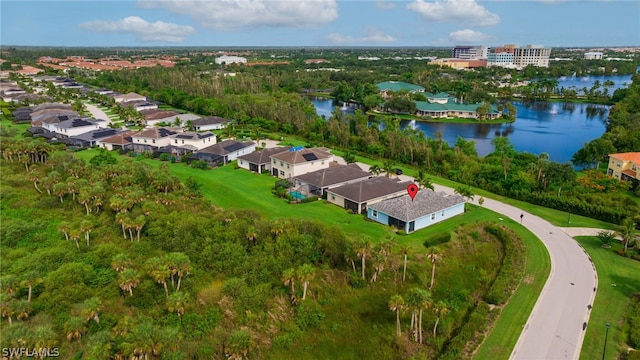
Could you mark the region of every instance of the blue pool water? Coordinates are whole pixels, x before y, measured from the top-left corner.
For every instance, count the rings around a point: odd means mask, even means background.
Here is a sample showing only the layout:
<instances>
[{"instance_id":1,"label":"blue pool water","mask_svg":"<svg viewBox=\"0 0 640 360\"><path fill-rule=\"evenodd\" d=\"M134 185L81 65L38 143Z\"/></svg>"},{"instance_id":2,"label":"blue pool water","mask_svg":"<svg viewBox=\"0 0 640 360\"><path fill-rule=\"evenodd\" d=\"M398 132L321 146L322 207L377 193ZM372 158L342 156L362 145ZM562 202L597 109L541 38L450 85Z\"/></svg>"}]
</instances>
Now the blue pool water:
<instances>
[{"instance_id":1,"label":"blue pool water","mask_svg":"<svg viewBox=\"0 0 640 360\"><path fill-rule=\"evenodd\" d=\"M294 191L290 192L291 196L295 199L299 200L303 199L307 197L308 196L304 195L298 191Z\"/></svg>"}]
</instances>

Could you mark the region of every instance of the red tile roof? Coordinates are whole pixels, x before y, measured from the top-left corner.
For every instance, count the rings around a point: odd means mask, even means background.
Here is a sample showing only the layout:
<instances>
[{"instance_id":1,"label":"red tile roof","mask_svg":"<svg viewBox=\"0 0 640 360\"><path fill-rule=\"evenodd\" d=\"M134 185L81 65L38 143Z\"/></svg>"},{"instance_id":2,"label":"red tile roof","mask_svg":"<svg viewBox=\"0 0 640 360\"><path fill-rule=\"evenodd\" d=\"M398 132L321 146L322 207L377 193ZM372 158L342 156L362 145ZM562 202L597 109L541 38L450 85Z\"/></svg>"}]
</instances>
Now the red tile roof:
<instances>
[{"instance_id":1,"label":"red tile roof","mask_svg":"<svg viewBox=\"0 0 640 360\"><path fill-rule=\"evenodd\" d=\"M640 164L640 152L626 152L628 153L624 153L610 154L609 157L619 160L627 162L627 161L632 162L638 164Z\"/></svg>"}]
</instances>

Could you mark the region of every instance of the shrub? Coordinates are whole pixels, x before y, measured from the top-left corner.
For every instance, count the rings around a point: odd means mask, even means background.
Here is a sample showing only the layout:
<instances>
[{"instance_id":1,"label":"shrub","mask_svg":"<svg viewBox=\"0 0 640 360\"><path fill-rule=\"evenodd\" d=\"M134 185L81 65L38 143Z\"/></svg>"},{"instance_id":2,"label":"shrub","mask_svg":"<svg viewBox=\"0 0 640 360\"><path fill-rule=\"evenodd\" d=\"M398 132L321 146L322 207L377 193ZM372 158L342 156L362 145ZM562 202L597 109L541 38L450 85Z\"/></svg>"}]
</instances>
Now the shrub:
<instances>
[{"instance_id":1,"label":"shrub","mask_svg":"<svg viewBox=\"0 0 640 360\"><path fill-rule=\"evenodd\" d=\"M350 284L353 288L357 288L358 289L366 287L367 283L365 279L364 281L360 273L350 273Z\"/></svg>"},{"instance_id":2,"label":"shrub","mask_svg":"<svg viewBox=\"0 0 640 360\"><path fill-rule=\"evenodd\" d=\"M320 198L317 196L312 196L300 200L300 203L308 203L313 202L318 200Z\"/></svg>"},{"instance_id":3,"label":"shrub","mask_svg":"<svg viewBox=\"0 0 640 360\"><path fill-rule=\"evenodd\" d=\"M296 309L296 323L301 330L305 330L311 328L317 327L326 315L322 310L321 306L316 302L309 299L305 299L307 300L301 301L300 305Z\"/></svg>"},{"instance_id":4,"label":"shrub","mask_svg":"<svg viewBox=\"0 0 640 360\"><path fill-rule=\"evenodd\" d=\"M405 235L406 235L406 234L405 230L401 229L397 231L397 234L402 236Z\"/></svg>"},{"instance_id":5,"label":"shrub","mask_svg":"<svg viewBox=\"0 0 640 360\"><path fill-rule=\"evenodd\" d=\"M447 233L443 233L435 235L428 239L424 241L423 245L428 248L430 247L449 242L451 239L451 235L448 231Z\"/></svg>"}]
</instances>

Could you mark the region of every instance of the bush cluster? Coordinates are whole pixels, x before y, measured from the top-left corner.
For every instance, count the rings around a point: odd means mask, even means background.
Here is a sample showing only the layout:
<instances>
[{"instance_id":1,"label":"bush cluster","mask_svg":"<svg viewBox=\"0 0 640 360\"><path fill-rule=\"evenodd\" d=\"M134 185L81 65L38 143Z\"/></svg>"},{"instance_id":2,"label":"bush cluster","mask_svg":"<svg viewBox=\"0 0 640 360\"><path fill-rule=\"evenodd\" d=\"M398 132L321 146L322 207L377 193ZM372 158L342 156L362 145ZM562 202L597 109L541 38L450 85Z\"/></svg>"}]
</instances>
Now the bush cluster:
<instances>
[{"instance_id":1,"label":"bush cluster","mask_svg":"<svg viewBox=\"0 0 640 360\"><path fill-rule=\"evenodd\" d=\"M443 233L435 235L428 239L424 241L423 245L428 248L449 242L451 239L451 235L448 231L447 233Z\"/></svg>"},{"instance_id":2,"label":"bush cluster","mask_svg":"<svg viewBox=\"0 0 640 360\"><path fill-rule=\"evenodd\" d=\"M503 262L499 272L491 288L485 296L485 302L492 304L501 305L507 302L513 292L517 287L523 275L526 262L526 252L522 245L519 238L513 234L508 232L503 228L497 225L485 225L484 230L493 235L502 243L504 250Z\"/></svg>"}]
</instances>

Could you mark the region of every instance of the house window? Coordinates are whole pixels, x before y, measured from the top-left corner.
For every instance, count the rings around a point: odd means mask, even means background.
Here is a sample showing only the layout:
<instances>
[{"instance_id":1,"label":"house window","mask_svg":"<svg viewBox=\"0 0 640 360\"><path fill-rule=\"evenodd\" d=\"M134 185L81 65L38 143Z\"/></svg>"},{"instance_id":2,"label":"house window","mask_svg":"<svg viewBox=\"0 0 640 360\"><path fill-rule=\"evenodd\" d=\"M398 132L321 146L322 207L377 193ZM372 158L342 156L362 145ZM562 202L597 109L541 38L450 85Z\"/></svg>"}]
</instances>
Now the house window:
<instances>
[{"instance_id":1,"label":"house window","mask_svg":"<svg viewBox=\"0 0 640 360\"><path fill-rule=\"evenodd\" d=\"M176 138L174 142L177 144L178 142L178 140Z\"/></svg>"},{"instance_id":2,"label":"house window","mask_svg":"<svg viewBox=\"0 0 640 360\"><path fill-rule=\"evenodd\" d=\"M283 166L283 162L281 160L280 165L281 166Z\"/></svg>"},{"instance_id":3,"label":"house window","mask_svg":"<svg viewBox=\"0 0 640 360\"><path fill-rule=\"evenodd\" d=\"M378 216L378 212L376 210L372 210L372 215L373 217L377 217Z\"/></svg>"},{"instance_id":4,"label":"house window","mask_svg":"<svg viewBox=\"0 0 640 360\"><path fill-rule=\"evenodd\" d=\"M441 216L444 217L445 216L445 212L444 209L441 213Z\"/></svg>"},{"instance_id":5,"label":"house window","mask_svg":"<svg viewBox=\"0 0 640 360\"><path fill-rule=\"evenodd\" d=\"M154 138L152 141L155 145L156 141Z\"/></svg>"},{"instance_id":6,"label":"house window","mask_svg":"<svg viewBox=\"0 0 640 360\"><path fill-rule=\"evenodd\" d=\"M147 141L148 140L144 139L144 143L147 143Z\"/></svg>"},{"instance_id":7,"label":"house window","mask_svg":"<svg viewBox=\"0 0 640 360\"><path fill-rule=\"evenodd\" d=\"M240 160L240 164L243 164L243 162L244 161Z\"/></svg>"},{"instance_id":8,"label":"house window","mask_svg":"<svg viewBox=\"0 0 640 360\"><path fill-rule=\"evenodd\" d=\"M331 199L334 200L335 200L335 195L331 195Z\"/></svg>"},{"instance_id":9,"label":"house window","mask_svg":"<svg viewBox=\"0 0 640 360\"><path fill-rule=\"evenodd\" d=\"M182 144L184 144L184 140L182 140Z\"/></svg>"},{"instance_id":10,"label":"house window","mask_svg":"<svg viewBox=\"0 0 640 360\"><path fill-rule=\"evenodd\" d=\"M285 174L283 170L280 170L280 176L284 176Z\"/></svg>"},{"instance_id":11,"label":"house window","mask_svg":"<svg viewBox=\"0 0 640 360\"><path fill-rule=\"evenodd\" d=\"M326 163L323 161L322 160L321 165L324 165Z\"/></svg>"},{"instance_id":12,"label":"house window","mask_svg":"<svg viewBox=\"0 0 640 360\"><path fill-rule=\"evenodd\" d=\"M273 160L273 164L276 164L276 160Z\"/></svg>"},{"instance_id":13,"label":"house window","mask_svg":"<svg viewBox=\"0 0 640 360\"><path fill-rule=\"evenodd\" d=\"M631 167L632 171L636 171L637 168L635 164L631 166L633 167L632 168Z\"/></svg>"},{"instance_id":14,"label":"house window","mask_svg":"<svg viewBox=\"0 0 640 360\"><path fill-rule=\"evenodd\" d=\"M435 214L434 212L431 216L431 220L435 220Z\"/></svg>"},{"instance_id":15,"label":"house window","mask_svg":"<svg viewBox=\"0 0 640 360\"><path fill-rule=\"evenodd\" d=\"M288 170L290 167L290 165L288 163L287 166Z\"/></svg>"},{"instance_id":16,"label":"house window","mask_svg":"<svg viewBox=\"0 0 640 360\"><path fill-rule=\"evenodd\" d=\"M621 167L622 164L619 160L617 163L617 167Z\"/></svg>"}]
</instances>

